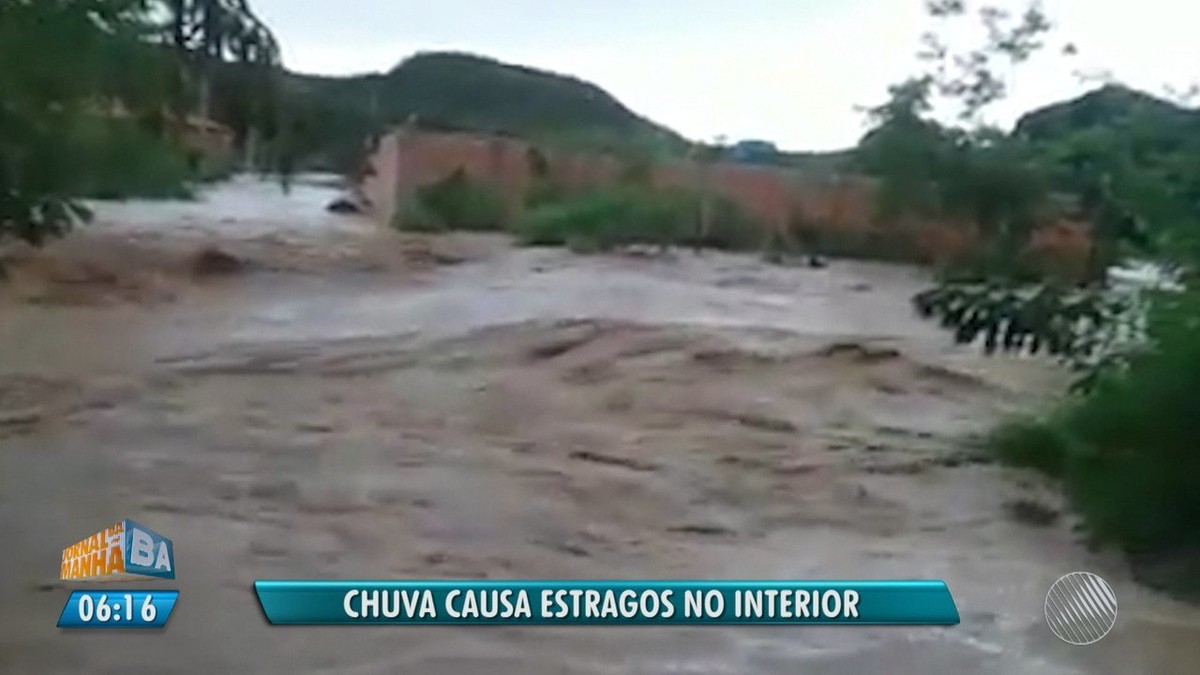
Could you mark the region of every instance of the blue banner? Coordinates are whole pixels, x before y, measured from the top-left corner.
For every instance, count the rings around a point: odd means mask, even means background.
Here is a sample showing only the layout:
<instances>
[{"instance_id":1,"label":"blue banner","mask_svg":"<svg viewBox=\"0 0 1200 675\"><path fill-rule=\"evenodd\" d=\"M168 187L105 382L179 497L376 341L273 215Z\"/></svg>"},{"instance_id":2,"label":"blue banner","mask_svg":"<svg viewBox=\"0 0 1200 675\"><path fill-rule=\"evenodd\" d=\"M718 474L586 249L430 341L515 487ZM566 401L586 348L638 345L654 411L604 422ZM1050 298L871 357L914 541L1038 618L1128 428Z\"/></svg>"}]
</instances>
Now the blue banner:
<instances>
[{"instance_id":1,"label":"blue banner","mask_svg":"<svg viewBox=\"0 0 1200 675\"><path fill-rule=\"evenodd\" d=\"M674 625L958 625L959 613L947 587L943 581L293 581L259 580L254 587L267 620L274 625Z\"/></svg>"},{"instance_id":2,"label":"blue banner","mask_svg":"<svg viewBox=\"0 0 1200 675\"><path fill-rule=\"evenodd\" d=\"M173 590L149 591L132 591L116 588L102 591L96 590L74 591L68 599L57 625L60 629L159 629L165 627L179 596L179 591Z\"/></svg>"}]
</instances>

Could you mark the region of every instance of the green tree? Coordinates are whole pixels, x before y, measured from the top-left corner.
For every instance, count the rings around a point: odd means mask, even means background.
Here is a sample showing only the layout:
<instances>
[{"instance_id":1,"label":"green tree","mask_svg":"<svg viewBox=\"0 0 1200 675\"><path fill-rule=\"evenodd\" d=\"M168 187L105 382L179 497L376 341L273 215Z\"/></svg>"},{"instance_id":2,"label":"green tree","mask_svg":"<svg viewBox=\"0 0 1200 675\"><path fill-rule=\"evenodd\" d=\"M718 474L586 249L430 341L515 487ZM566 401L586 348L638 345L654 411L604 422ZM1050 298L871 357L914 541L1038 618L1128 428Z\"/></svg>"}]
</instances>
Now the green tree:
<instances>
[{"instance_id":1,"label":"green tree","mask_svg":"<svg viewBox=\"0 0 1200 675\"><path fill-rule=\"evenodd\" d=\"M1200 399L1200 294L1193 278L1171 291L1120 289L1109 277L1111 267L1133 252L1197 269L1200 263L1200 143L1194 140L1200 124L1193 112L1120 87L1107 86L1078 100L1024 117L1013 134L980 134L978 114L1007 90L996 64L1003 58L1026 57L1042 44L1048 21L1027 11L1008 32L996 29L1004 14L984 8L981 13L988 44L951 62L964 67L952 75L947 67L928 77L934 91L951 97L966 114L958 116L963 129L948 156L932 173L936 208L946 214L956 202L997 241L1019 243L1026 222L1037 222L1036 196L1048 188L1069 197L1071 210L1091 223L1092 248L1086 277L1073 285L1019 276L995 266L976 265L971 278L945 280L914 298L918 312L940 321L961 343L981 342L985 352L1054 353L1085 370L1072 395L1046 416L1024 418L999 427L989 441L1005 461L1042 470L1060 479L1094 542L1115 544L1129 554L1137 575L1155 585L1200 599L1200 531L1195 527L1200 501L1197 479L1197 403ZM927 4L935 21L957 20L971 14L966 1L943 0ZM935 36L926 39L929 59L940 63L949 57Z\"/></svg>"},{"instance_id":2,"label":"green tree","mask_svg":"<svg viewBox=\"0 0 1200 675\"><path fill-rule=\"evenodd\" d=\"M878 203L879 217L889 220L911 214L922 216L937 216L936 184L950 140L945 128L926 117L931 111L930 95L933 82L929 76L911 79L890 88L888 101L866 111L874 127L861 140L856 152L858 168L881 179Z\"/></svg>"},{"instance_id":3,"label":"green tree","mask_svg":"<svg viewBox=\"0 0 1200 675\"><path fill-rule=\"evenodd\" d=\"M283 133L285 124L281 119L286 113L280 81L282 77L278 44L270 29L258 18L246 0L159 0L166 19L159 38L174 49L182 81L188 85L181 91L194 91L195 110L200 116L224 122L234 130L239 146L245 151L247 168L253 168L259 159L260 142L264 137L273 138ZM174 101L177 112L190 108L192 97L185 95ZM274 168L282 174L291 170L273 154Z\"/></svg>"},{"instance_id":4,"label":"green tree","mask_svg":"<svg viewBox=\"0 0 1200 675\"><path fill-rule=\"evenodd\" d=\"M279 51L275 38L267 26L254 13L246 0L164 0L168 18L164 31L168 43L178 51L189 75L197 80L199 92L198 112L205 117L212 117L214 81L222 64L228 63L265 66L271 69L279 65Z\"/></svg>"},{"instance_id":5,"label":"green tree","mask_svg":"<svg viewBox=\"0 0 1200 675\"><path fill-rule=\"evenodd\" d=\"M136 56L142 53L142 39L149 29L147 3L140 0L61 0L54 2L29 2L22 0L0 0L0 239L13 236L38 245L50 236L60 235L89 213L71 198L79 169L71 142L72 131L82 117L100 112L118 95L146 99L155 94L137 81Z\"/></svg>"},{"instance_id":6,"label":"green tree","mask_svg":"<svg viewBox=\"0 0 1200 675\"><path fill-rule=\"evenodd\" d=\"M895 212L931 216L972 226L985 240L982 252L962 262L940 284L913 299L921 314L938 319L964 344L981 339L987 351L1047 351L1083 363L1106 341L1097 335L1095 325L1121 311L1101 291L1060 287L1057 280L1041 281L1041 271L1025 254L1031 234L1053 214L1055 179L1043 149L1019 134L1007 134L986 126L982 117L989 107L1006 96L1013 71L1045 45L1052 26L1035 1L1017 15L992 6L976 6L966 1L943 0L926 3L936 29L924 35L921 57L927 72L892 88L889 102L869 111L874 127L859 146L859 162L881 180L881 205ZM1120 239L1131 231L1129 214L1098 172L1089 169L1073 172L1069 187L1094 223L1093 280L1101 282ZM953 23L977 20L984 27L982 43L954 52L939 35ZM947 127L930 118L934 110L954 111L955 124Z\"/></svg>"}]
</instances>

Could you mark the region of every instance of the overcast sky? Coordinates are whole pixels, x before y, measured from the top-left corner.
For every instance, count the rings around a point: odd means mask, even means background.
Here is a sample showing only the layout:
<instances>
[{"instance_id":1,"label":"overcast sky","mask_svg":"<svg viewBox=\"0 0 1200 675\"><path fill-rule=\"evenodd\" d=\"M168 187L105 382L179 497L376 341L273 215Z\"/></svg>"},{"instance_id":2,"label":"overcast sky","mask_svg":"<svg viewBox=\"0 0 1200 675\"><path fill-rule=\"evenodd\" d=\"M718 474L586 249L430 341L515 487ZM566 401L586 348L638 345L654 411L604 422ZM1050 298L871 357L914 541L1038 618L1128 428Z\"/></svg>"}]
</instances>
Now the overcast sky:
<instances>
[{"instance_id":1,"label":"overcast sky","mask_svg":"<svg viewBox=\"0 0 1200 675\"><path fill-rule=\"evenodd\" d=\"M921 0L356 0L253 0L251 4L281 40L285 65L302 73L341 74L386 70L416 51L462 50L580 77L600 85L635 111L697 140L762 138L791 150L826 150L854 145L864 128L854 106L881 101L888 85L913 72L919 35L929 27ZM1200 42L1194 33L1200 22L1200 4L1182 0L1139 0L1133 3L1097 0L1044 0L1043 5L1060 28L1056 46L1070 40L1080 51L1073 60L1047 55L1017 71L1012 96L990 114L995 122L1009 124L1023 110L1071 96L1093 85L1081 84L1072 72L1110 70L1118 80L1159 94L1167 84L1182 88L1200 78ZM1022 0L995 0L994 4L1023 8Z\"/></svg>"}]
</instances>

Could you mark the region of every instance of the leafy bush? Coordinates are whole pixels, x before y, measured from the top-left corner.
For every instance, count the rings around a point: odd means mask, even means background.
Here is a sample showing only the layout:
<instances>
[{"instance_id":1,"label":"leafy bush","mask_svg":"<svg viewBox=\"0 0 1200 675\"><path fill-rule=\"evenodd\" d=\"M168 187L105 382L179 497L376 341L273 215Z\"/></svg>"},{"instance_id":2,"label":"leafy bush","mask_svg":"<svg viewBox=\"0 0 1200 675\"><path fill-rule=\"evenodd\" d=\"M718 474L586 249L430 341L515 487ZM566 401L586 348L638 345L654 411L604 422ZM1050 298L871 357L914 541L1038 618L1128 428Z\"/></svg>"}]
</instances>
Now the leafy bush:
<instances>
[{"instance_id":1,"label":"leafy bush","mask_svg":"<svg viewBox=\"0 0 1200 675\"><path fill-rule=\"evenodd\" d=\"M445 231L445 226L441 219L417 199L411 199L402 204L393 216L391 225L394 229L411 232L433 233Z\"/></svg>"},{"instance_id":2,"label":"leafy bush","mask_svg":"<svg viewBox=\"0 0 1200 675\"><path fill-rule=\"evenodd\" d=\"M927 262L920 259L920 255L915 251L911 241L897 235L895 231L858 230L829 227L823 228L811 225L805 225L794 228L801 247L805 252L837 258L845 258L887 262L910 263Z\"/></svg>"},{"instance_id":3,"label":"leafy bush","mask_svg":"<svg viewBox=\"0 0 1200 675\"><path fill-rule=\"evenodd\" d=\"M1088 289L1062 289L1050 284L1014 287L1002 282L949 282L914 296L913 305L923 318L937 318L943 327L954 331L955 339L959 344L970 344L982 337L985 352L991 354L997 351L1036 354L1043 352L1069 359L1090 357L1102 345L1103 331L1125 308L1122 297Z\"/></svg>"},{"instance_id":4,"label":"leafy bush","mask_svg":"<svg viewBox=\"0 0 1200 675\"><path fill-rule=\"evenodd\" d=\"M393 217L391 226L399 230L430 233L451 230L482 231L494 231L504 229L507 219L507 209L503 197L493 188L471 179L460 169L441 181L418 188L415 195L403 201Z\"/></svg>"},{"instance_id":5,"label":"leafy bush","mask_svg":"<svg viewBox=\"0 0 1200 675\"><path fill-rule=\"evenodd\" d=\"M562 192L550 192L535 201L531 196L531 208L517 225L518 239L526 245L566 245L574 250L587 252L611 249L617 246L637 244L665 245L685 245L731 250L752 250L762 245L765 229L762 224L733 200L723 196L712 196L707 232L700 230L703 197L692 190L658 190L635 183L628 183L617 187L564 197Z\"/></svg>"},{"instance_id":6,"label":"leafy bush","mask_svg":"<svg viewBox=\"0 0 1200 675\"><path fill-rule=\"evenodd\" d=\"M471 179L460 169L441 181L418 189L416 197L417 204L440 223L441 229L479 231L492 231L504 229L506 218L506 206L502 197L495 189Z\"/></svg>"},{"instance_id":7,"label":"leafy bush","mask_svg":"<svg viewBox=\"0 0 1200 675\"><path fill-rule=\"evenodd\" d=\"M567 199L567 191L560 185L549 177L536 176L533 181L525 197L525 207L530 208L536 208Z\"/></svg>"},{"instance_id":8,"label":"leafy bush","mask_svg":"<svg viewBox=\"0 0 1200 675\"><path fill-rule=\"evenodd\" d=\"M1097 535L1139 553L1187 543L1200 546L1200 444L1200 328L1196 321L1200 304L1192 298L1173 306L1156 308L1153 327L1154 349L1133 357L1122 371L1108 373L1076 408L1069 419L1070 429L1089 451L1076 458L1070 469L1071 492Z\"/></svg>"},{"instance_id":9,"label":"leafy bush","mask_svg":"<svg viewBox=\"0 0 1200 675\"><path fill-rule=\"evenodd\" d=\"M1089 531L1098 542L1115 544L1134 555L1184 555L1191 575L1200 569L1200 560L1194 557L1200 546L1200 354L1200 300L1193 294L1160 302L1153 312L1151 327L1154 347L1130 357L1122 369L1107 371L1084 396L1074 399L1049 419L1012 422L998 428L991 437L991 445L1001 458L1014 464L1034 467L1064 479L1070 499L1084 518Z\"/></svg>"},{"instance_id":10,"label":"leafy bush","mask_svg":"<svg viewBox=\"0 0 1200 675\"><path fill-rule=\"evenodd\" d=\"M1017 418L1002 423L988 435L987 444L999 458L1011 465L1036 469L1054 477L1062 477L1066 470L1072 440L1059 419L1027 419Z\"/></svg>"},{"instance_id":11,"label":"leafy bush","mask_svg":"<svg viewBox=\"0 0 1200 675\"><path fill-rule=\"evenodd\" d=\"M124 181L118 166L88 161L86 147L77 142L82 127L99 124L96 103L117 98L133 106L159 107L164 101L152 95L157 79L153 68L138 57L146 54L148 45L140 39L156 20L146 3L133 0L110 0L103 2L0 2L0 89L4 103L0 105L0 238L14 236L37 246L68 231L74 224L88 219L88 213L73 200L80 195L78 187L84 178Z\"/></svg>"},{"instance_id":12,"label":"leafy bush","mask_svg":"<svg viewBox=\"0 0 1200 675\"><path fill-rule=\"evenodd\" d=\"M752 250L762 246L766 227L763 223L734 200L723 195L712 196L710 217L707 231L687 237L686 244L724 250ZM702 199L696 195L697 204Z\"/></svg>"},{"instance_id":13,"label":"leafy bush","mask_svg":"<svg viewBox=\"0 0 1200 675\"><path fill-rule=\"evenodd\" d=\"M208 184L217 183L231 178L239 171L239 162L232 157L222 159L198 157L189 161L191 178L198 182ZM286 178L290 181L294 176L289 174Z\"/></svg>"},{"instance_id":14,"label":"leafy bush","mask_svg":"<svg viewBox=\"0 0 1200 675\"><path fill-rule=\"evenodd\" d=\"M84 116L69 130L73 169L71 182L73 191L80 196L104 199L145 198L181 198L190 196L188 182L194 177L189 170L185 155L168 141L139 126L131 120L109 119L97 116Z\"/></svg>"},{"instance_id":15,"label":"leafy bush","mask_svg":"<svg viewBox=\"0 0 1200 675\"><path fill-rule=\"evenodd\" d=\"M680 242L695 225L698 205L693 196L685 192L657 191L631 186L596 191L531 209L517 225L518 240L527 245L569 245L578 250L607 250L621 245L642 244L670 245Z\"/></svg>"}]
</instances>

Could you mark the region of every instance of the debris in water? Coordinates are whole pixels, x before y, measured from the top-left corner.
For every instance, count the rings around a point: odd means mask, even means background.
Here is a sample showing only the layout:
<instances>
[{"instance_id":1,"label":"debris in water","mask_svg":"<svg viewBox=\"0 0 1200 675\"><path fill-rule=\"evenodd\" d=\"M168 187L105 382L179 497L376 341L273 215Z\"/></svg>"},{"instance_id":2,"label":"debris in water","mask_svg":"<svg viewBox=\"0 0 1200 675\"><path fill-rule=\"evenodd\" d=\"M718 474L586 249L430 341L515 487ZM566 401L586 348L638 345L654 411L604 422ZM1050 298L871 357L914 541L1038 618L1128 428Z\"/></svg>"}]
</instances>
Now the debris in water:
<instances>
[{"instance_id":1,"label":"debris in water","mask_svg":"<svg viewBox=\"0 0 1200 675\"><path fill-rule=\"evenodd\" d=\"M752 428L775 433L793 433L797 431L795 424L787 420L763 416L751 413L743 413L734 416L737 423L745 427Z\"/></svg>"},{"instance_id":2,"label":"debris in water","mask_svg":"<svg viewBox=\"0 0 1200 675\"><path fill-rule=\"evenodd\" d=\"M1048 526L1057 521L1061 513L1056 509L1036 501L1028 499L1019 499L1005 504L1012 517L1019 522L1036 526Z\"/></svg>"},{"instance_id":3,"label":"debris in water","mask_svg":"<svg viewBox=\"0 0 1200 675\"><path fill-rule=\"evenodd\" d=\"M355 200L347 196L343 196L335 199L326 207L327 211L337 214L348 215L363 213L362 206Z\"/></svg>"},{"instance_id":4,"label":"debris in water","mask_svg":"<svg viewBox=\"0 0 1200 675\"><path fill-rule=\"evenodd\" d=\"M245 266L242 260L216 247L209 246L202 249L192 257L191 271L194 276L199 277L232 275L243 271Z\"/></svg>"},{"instance_id":5,"label":"debris in water","mask_svg":"<svg viewBox=\"0 0 1200 675\"><path fill-rule=\"evenodd\" d=\"M681 526L671 527L668 531L679 534L688 534L704 536L732 536L736 533L729 528L720 525L712 524L687 524Z\"/></svg>"},{"instance_id":6,"label":"debris in water","mask_svg":"<svg viewBox=\"0 0 1200 675\"><path fill-rule=\"evenodd\" d=\"M868 363L880 362L895 359L901 356L900 351L894 348L873 346L860 342L843 342L831 344L818 352L819 356L830 358L841 356L848 356L859 362Z\"/></svg>"},{"instance_id":7,"label":"debris in water","mask_svg":"<svg viewBox=\"0 0 1200 675\"><path fill-rule=\"evenodd\" d=\"M570 351L585 345L599 337L601 331L594 326L588 326L582 334L578 333L571 335L555 337L533 347L528 352L529 357L536 360L543 360L552 359L563 355Z\"/></svg>"},{"instance_id":8,"label":"debris in water","mask_svg":"<svg viewBox=\"0 0 1200 675\"><path fill-rule=\"evenodd\" d=\"M21 426L25 426L35 424L42 419L43 413L40 409L36 408L30 408L32 409L0 411L0 427Z\"/></svg>"},{"instance_id":9,"label":"debris in water","mask_svg":"<svg viewBox=\"0 0 1200 675\"><path fill-rule=\"evenodd\" d=\"M629 458L619 457L588 451L575 451L568 456L572 459L613 466L618 466L641 472L650 472L659 470L658 465Z\"/></svg>"}]
</instances>

